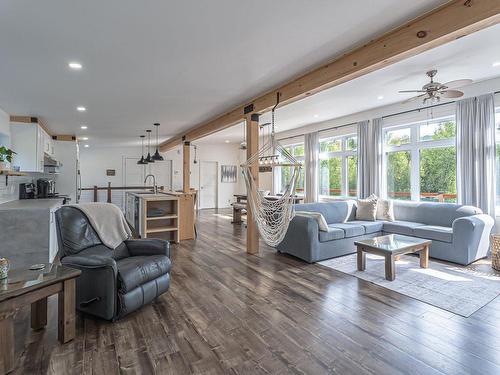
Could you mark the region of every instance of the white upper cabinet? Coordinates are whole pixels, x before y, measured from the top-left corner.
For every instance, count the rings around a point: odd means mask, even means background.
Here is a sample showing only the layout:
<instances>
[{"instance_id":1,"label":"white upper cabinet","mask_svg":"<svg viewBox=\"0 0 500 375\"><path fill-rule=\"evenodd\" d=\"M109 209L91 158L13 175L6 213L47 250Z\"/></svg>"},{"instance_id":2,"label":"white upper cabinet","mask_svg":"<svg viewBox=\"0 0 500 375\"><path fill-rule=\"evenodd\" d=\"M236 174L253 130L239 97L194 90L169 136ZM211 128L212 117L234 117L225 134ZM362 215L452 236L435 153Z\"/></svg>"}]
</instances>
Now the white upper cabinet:
<instances>
[{"instance_id":1,"label":"white upper cabinet","mask_svg":"<svg viewBox=\"0 0 500 375\"><path fill-rule=\"evenodd\" d=\"M16 153L11 164L13 166L19 166L21 171L26 172L44 172L44 153L48 136L46 132L36 123L11 123L10 127L11 133L11 149Z\"/></svg>"}]
</instances>

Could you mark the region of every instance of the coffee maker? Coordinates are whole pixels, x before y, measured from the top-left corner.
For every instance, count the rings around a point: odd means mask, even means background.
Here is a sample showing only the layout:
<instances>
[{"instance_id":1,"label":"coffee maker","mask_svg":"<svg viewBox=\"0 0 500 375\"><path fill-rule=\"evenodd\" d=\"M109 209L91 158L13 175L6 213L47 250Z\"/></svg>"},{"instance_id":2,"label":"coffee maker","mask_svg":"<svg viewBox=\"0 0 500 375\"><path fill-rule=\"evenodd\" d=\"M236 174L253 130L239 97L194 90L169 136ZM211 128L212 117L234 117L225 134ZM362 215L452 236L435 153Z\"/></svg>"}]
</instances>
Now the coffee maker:
<instances>
[{"instance_id":1,"label":"coffee maker","mask_svg":"<svg viewBox=\"0 0 500 375\"><path fill-rule=\"evenodd\" d=\"M49 193L50 185L49 180L45 179L38 179L37 182L37 198L47 198L49 197Z\"/></svg>"},{"instance_id":2,"label":"coffee maker","mask_svg":"<svg viewBox=\"0 0 500 375\"><path fill-rule=\"evenodd\" d=\"M19 199L34 199L35 197L36 188L34 183L20 183L19 186Z\"/></svg>"}]
</instances>

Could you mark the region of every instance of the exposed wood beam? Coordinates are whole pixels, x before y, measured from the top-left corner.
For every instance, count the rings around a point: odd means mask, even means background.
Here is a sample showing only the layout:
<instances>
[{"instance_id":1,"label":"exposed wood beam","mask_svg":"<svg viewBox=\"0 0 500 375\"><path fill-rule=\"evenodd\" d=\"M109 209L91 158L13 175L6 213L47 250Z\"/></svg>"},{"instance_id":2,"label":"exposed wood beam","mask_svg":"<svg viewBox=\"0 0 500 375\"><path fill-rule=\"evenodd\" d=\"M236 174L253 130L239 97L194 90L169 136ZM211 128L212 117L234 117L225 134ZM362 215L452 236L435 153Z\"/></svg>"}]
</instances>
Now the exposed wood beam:
<instances>
[{"instance_id":1,"label":"exposed wood beam","mask_svg":"<svg viewBox=\"0 0 500 375\"><path fill-rule=\"evenodd\" d=\"M40 117L28 116L11 115L10 118L10 122L25 123L29 124L33 123L37 123L49 136L52 136L52 134L45 123Z\"/></svg>"},{"instance_id":2,"label":"exposed wood beam","mask_svg":"<svg viewBox=\"0 0 500 375\"><path fill-rule=\"evenodd\" d=\"M60 141L76 141L76 137L73 135L68 135L62 134L60 135L53 135L52 138L53 140Z\"/></svg>"},{"instance_id":3,"label":"exposed wood beam","mask_svg":"<svg viewBox=\"0 0 500 375\"><path fill-rule=\"evenodd\" d=\"M259 151L259 114L247 114L245 119L246 123L247 158L248 159ZM259 234L252 210L248 207L247 212L247 253L252 254L259 254ZM259 187L259 166L257 164L249 168L256 187ZM247 191L247 197L249 197L249 193ZM247 206L249 206L248 202Z\"/></svg>"},{"instance_id":4,"label":"exposed wood beam","mask_svg":"<svg viewBox=\"0 0 500 375\"><path fill-rule=\"evenodd\" d=\"M453 0L349 52L327 64L313 70L276 89L262 95L247 103L242 105L207 122L200 124L187 131L161 144L161 150L166 151L179 146L183 140L192 141L230 127L243 120L245 107L254 106L251 112L262 113L270 110L275 103L277 93L280 93L280 105L291 103L313 94L338 85L454 40L493 25L500 22L500 0Z\"/></svg>"}]
</instances>

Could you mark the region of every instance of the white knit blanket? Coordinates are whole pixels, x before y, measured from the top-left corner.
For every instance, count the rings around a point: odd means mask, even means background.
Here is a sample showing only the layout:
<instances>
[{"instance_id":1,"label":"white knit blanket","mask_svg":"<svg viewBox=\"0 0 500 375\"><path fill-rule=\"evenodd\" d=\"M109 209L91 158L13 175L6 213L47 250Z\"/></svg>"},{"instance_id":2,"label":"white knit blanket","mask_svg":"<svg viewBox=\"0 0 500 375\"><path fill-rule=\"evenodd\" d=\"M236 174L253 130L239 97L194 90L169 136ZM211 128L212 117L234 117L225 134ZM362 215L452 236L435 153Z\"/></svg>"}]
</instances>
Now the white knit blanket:
<instances>
[{"instance_id":1,"label":"white knit blanket","mask_svg":"<svg viewBox=\"0 0 500 375\"><path fill-rule=\"evenodd\" d=\"M87 217L90 223L98 235L102 243L106 246L112 249L116 249L123 241L131 238L132 234L130 229L122 212L119 207L111 203L91 202L93 203L83 203L72 205L71 206L81 210Z\"/></svg>"}]
</instances>

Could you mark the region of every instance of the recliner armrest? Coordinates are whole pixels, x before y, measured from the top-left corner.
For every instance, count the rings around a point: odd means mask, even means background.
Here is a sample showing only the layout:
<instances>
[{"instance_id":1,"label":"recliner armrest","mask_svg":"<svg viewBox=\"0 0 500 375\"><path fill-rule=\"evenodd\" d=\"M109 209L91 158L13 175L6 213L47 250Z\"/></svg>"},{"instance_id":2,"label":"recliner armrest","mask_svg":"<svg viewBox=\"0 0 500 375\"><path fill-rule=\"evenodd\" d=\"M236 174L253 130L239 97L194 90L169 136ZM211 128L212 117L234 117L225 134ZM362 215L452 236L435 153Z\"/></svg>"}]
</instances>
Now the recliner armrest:
<instances>
[{"instance_id":1,"label":"recliner armrest","mask_svg":"<svg viewBox=\"0 0 500 375\"><path fill-rule=\"evenodd\" d=\"M134 256L155 255L165 255L170 258L170 246L169 242L164 240L158 239L136 239L134 240L126 240L125 243L129 251L130 255Z\"/></svg>"},{"instance_id":2,"label":"recliner armrest","mask_svg":"<svg viewBox=\"0 0 500 375\"><path fill-rule=\"evenodd\" d=\"M64 265L71 266L79 268L86 268L90 269L103 268L107 267L112 269L114 274L117 275L117 266L115 260L112 258L107 256L91 255L72 255L61 258L61 263Z\"/></svg>"}]
</instances>

